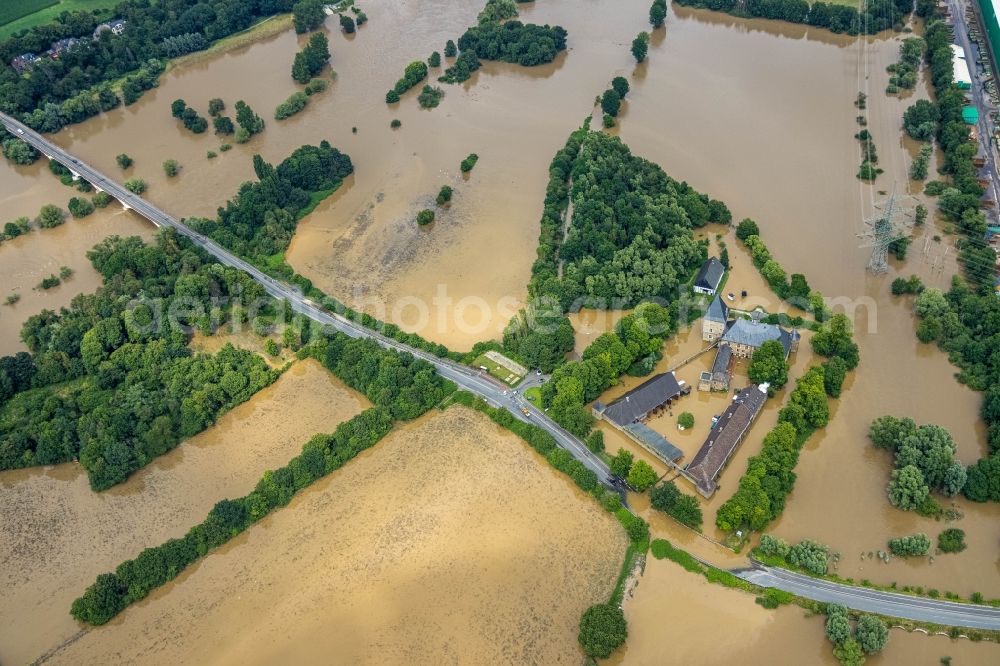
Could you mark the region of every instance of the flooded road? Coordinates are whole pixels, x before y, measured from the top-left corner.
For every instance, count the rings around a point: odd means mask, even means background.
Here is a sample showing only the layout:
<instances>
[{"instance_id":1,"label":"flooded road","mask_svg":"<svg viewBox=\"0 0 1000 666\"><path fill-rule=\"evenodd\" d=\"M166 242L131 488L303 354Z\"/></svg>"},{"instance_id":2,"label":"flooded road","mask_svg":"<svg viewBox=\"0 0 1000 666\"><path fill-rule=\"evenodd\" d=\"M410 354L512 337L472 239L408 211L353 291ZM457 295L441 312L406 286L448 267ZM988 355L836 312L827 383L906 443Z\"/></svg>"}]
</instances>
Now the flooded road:
<instances>
[{"instance_id":1,"label":"flooded road","mask_svg":"<svg viewBox=\"0 0 1000 666\"><path fill-rule=\"evenodd\" d=\"M577 624L584 608L609 596L627 542L615 520L529 449L525 443L473 411L454 407L402 427L343 468L300 493L288 507L277 511L105 627L90 632L51 660L60 664L123 662L172 665L197 654L199 663L224 664L311 663L330 661L358 664L580 663L582 656L576 644Z\"/></svg>"},{"instance_id":2,"label":"flooded road","mask_svg":"<svg viewBox=\"0 0 1000 666\"><path fill-rule=\"evenodd\" d=\"M714 585L666 560L650 557L634 597L625 601L624 610L630 627L627 644L606 662L613 666L649 666L668 663L724 666L733 663L735 654L739 663L758 664L819 664L835 666L839 663L825 634L823 617L808 617L805 610L792 606L784 606L774 610L766 610L755 604L753 595ZM891 631L887 646L879 655L866 658L865 664L885 665L941 666L941 657L950 656L955 666L977 666L996 663L1000 656L1000 646L990 643L974 643L968 640L952 640L944 636L931 637L896 629Z\"/></svg>"},{"instance_id":3,"label":"flooded road","mask_svg":"<svg viewBox=\"0 0 1000 666\"><path fill-rule=\"evenodd\" d=\"M100 494L90 491L85 472L76 464L0 472L0 593L0 662L14 664L29 663L76 633L80 627L69 615L70 604L98 574L108 571L145 548L182 535L201 520L218 500L249 493L265 470L282 466L301 450L302 444L317 432L332 432L337 424L369 406L363 397L343 386L314 360L297 363L272 385L224 415L217 424L157 459L121 485Z\"/></svg>"}]
</instances>

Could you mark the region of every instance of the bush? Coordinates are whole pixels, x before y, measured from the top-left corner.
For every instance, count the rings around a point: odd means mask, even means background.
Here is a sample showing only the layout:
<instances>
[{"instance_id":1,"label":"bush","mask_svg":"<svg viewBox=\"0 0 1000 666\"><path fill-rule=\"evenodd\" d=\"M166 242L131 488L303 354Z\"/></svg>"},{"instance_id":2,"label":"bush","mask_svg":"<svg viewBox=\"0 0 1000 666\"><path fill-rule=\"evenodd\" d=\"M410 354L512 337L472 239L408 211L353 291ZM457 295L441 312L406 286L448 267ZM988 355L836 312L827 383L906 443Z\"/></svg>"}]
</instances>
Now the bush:
<instances>
[{"instance_id":1,"label":"bush","mask_svg":"<svg viewBox=\"0 0 1000 666\"><path fill-rule=\"evenodd\" d=\"M889 550L895 555L903 557L922 556L927 554L931 546L931 542L928 536L923 533L916 533L916 534L890 539L888 543Z\"/></svg>"},{"instance_id":2,"label":"bush","mask_svg":"<svg viewBox=\"0 0 1000 666\"><path fill-rule=\"evenodd\" d=\"M789 550L789 545L785 540L768 534L765 534L761 536L758 548L763 555L771 557L777 557L783 559L787 557Z\"/></svg>"},{"instance_id":3,"label":"bush","mask_svg":"<svg viewBox=\"0 0 1000 666\"><path fill-rule=\"evenodd\" d=\"M585 443L589 450L594 453L598 454L604 451L605 447L603 432L599 430L595 429L585 438Z\"/></svg>"},{"instance_id":4,"label":"bush","mask_svg":"<svg viewBox=\"0 0 1000 666\"><path fill-rule=\"evenodd\" d=\"M180 171L181 167L178 161L174 159L169 159L163 162L163 168L165 173L167 177L175 177Z\"/></svg>"},{"instance_id":5,"label":"bush","mask_svg":"<svg viewBox=\"0 0 1000 666\"><path fill-rule=\"evenodd\" d=\"M440 87L433 87L429 85L424 85L418 98L418 102L421 107L427 109L434 108L438 106L445 93Z\"/></svg>"},{"instance_id":6,"label":"bush","mask_svg":"<svg viewBox=\"0 0 1000 666\"><path fill-rule=\"evenodd\" d=\"M397 129L401 127L401 121L398 119L393 119L390 124L391 129Z\"/></svg>"},{"instance_id":7,"label":"bush","mask_svg":"<svg viewBox=\"0 0 1000 666\"><path fill-rule=\"evenodd\" d=\"M608 114L604 114L602 121L603 127L609 129L614 127L616 123L614 117Z\"/></svg>"},{"instance_id":8,"label":"bush","mask_svg":"<svg viewBox=\"0 0 1000 666\"><path fill-rule=\"evenodd\" d=\"M441 187L441 188L436 198L436 202L438 206L442 206L445 204L450 202L452 198L453 190L450 186L445 185Z\"/></svg>"},{"instance_id":9,"label":"bush","mask_svg":"<svg viewBox=\"0 0 1000 666\"><path fill-rule=\"evenodd\" d=\"M298 113L305 108L309 100L309 96L304 92L299 91L294 93L282 103L277 106L274 114L275 120L284 120Z\"/></svg>"},{"instance_id":10,"label":"bush","mask_svg":"<svg viewBox=\"0 0 1000 666\"><path fill-rule=\"evenodd\" d=\"M938 536L938 548L944 553L955 553L963 551L966 547L965 538L965 533L962 529L953 528L942 531Z\"/></svg>"},{"instance_id":11,"label":"bush","mask_svg":"<svg viewBox=\"0 0 1000 666\"><path fill-rule=\"evenodd\" d=\"M789 548L787 558L788 562L809 572L818 575L826 575L828 568L828 547L808 539L806 539Z\"/></svg>"},{"instance_id":12,"label":"bush","mask_svg":"<svg viewBox=\"0 0 1000 666\"><path fill-rule=\"evenodd\" d=\"M400 96L395 90L391 90L386 93L385 100L387 104L399 103L400 100Z\"/></svg>"},{"instance_id":13,"label":"bush","mask_svg":"<svg viewBox=\"0 0 1000 666\"><path fill-rule=\"evenodd\" d=\"M627 624L622 611L615 604L595 604L586 610L580 620L578 640L585 653L590 657L601 658L607 658L616 649L624 643L627 637Z\"/></svg>"},{"instance_id":14,"label":"bush","mask_svg":"<svg viewBox=\"0 0 1000 666\"><path fill-rule=\"evenodd\" d=\"M859 617L855 634L857 641L861 648L866 654L871 655L875 654L883 649L888 640L889 633L886 624L879 618L868 614L864 614Z\"/></svg>"},{"instance_id":15,"label":"bush","mask_svg":"<svg viewBox=\"0 0 1000 666\"><path fill-rule=\"evenodd\" d=\"M307 96L312 96L326 90L328 86L327 82L323 79L315 78L310 80L308 84L305 85L304 91Z\"/></svg>"},{"instance_id":16,"label":"bush","mask_svg":"<svg viewBox=\"0 0 1000 666\"><path fill-rule=\"evenodd\" d=\"M433 222L435 218L435 212L429 209L422 209L418 214L416 218L418 225L422 226L427 225Z\"/></svg>"},{"instance_id":17,"label":"bush","mask_svg":"<svg viewBox=\"0 0 1000 666\"><path fill-rule=\"evenodd\" d=\"M650 491L651 505L654 509L665 513L681 523L695 529L700 529L703 519L700 505L695 497L682 493L673 481L665 481L656 486Z\"/></svg>"},{"instance_id":18,"label":"bush","mask_svg":"<svg viewBox=\"0 0 1000 666\"><path fill-rule=\"evenodd\" d=\"M438 51L434 51L428 59L428 63L429 67L437 68L441 66L441 56Z\"/></svg>"},{"instance_id":19,"label":"bush","mask_svg":"<svg viewBox=\"0 0 1000 666\"><path fill-rule=\"evenodd\" d=\"M102 191L103 192L98 192L93 195L92 200L93 205L97 208L105 208L111 203L112 199L111 195L107 193Z\"/></svg>"},{"instance_id":20,"label":"bush","mask_svg":"<svg viewBox=\"0 0 1000 666\"><path fill-rule=\"evenodd\" d=\"M37 221L40 228L53 228L59 226L65 222L65 212L60 208L52 204L48 204L41 207Z\"/></svg>"},{"instance_id":21,"label":"bush","mask_svg":"<svg viewBox=\"0 0 1000 666\"><path fill-rule=\"evenodd\" d=\"M463 173L467 173L471 171L476 165L478 161L479 157L476 153L472 153L461 161L460 168Z\"/></svg>"}]
</instances>

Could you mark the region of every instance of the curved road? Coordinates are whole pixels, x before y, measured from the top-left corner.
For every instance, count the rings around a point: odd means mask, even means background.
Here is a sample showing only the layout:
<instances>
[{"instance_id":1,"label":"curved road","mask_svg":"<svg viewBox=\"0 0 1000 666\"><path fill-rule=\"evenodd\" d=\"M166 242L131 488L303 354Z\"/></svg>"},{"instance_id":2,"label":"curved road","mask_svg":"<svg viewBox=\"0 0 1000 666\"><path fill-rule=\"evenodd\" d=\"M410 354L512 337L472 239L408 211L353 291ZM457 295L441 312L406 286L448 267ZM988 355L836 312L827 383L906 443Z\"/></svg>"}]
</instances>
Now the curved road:
<instances>
[{"instance_id":1,"label":"curved road","mask_svg":"<svg viewBox=\"0 0 1000 666\"><path fill-rule=\"evenodd\" d=\"M247 272L275 298L287 300L295 311L354 338L368 337L385 347L410 353L431 363L441 375L493 405L506 409L519 419L542 427L579 461L597 474L602 483L620 492L620 488L612 481L608 467L577 438L563 429L533 405L500 383L473 369L410 347L339 315L322 309L288 284L272 278L211 240L201 235L52 143L15 119L0 113L0 123L12 134L61 164L158 226L173 228L212 255L221 263ZM853 609L920 621L947 625L1000 630L1000 609L901 595L834 583L755 563L752 569L733 571L741 578L764 587L774 587L818 601L840 603ZM538 382L533 378L525 386Z\"/></svg>"},{"instance_id":2,"label":"curved road","mask_svg":"<svg viewBox=\"0 0 1000 666\"><path fill-rule=\"evenodd\" d=\"M589 469L596 473L600 481L612 489L619 490L611 480L609 468L577 438L559 426L538 409L490 377L468 367L410 347L339 315L321 308L290 285L269 276L248 262L238 257L208 238L196 232L139 196L132 193L94 168L70 154L10 116L0 113L0 123L14 136L23 140L48 157L60 163L76 175L85 179L97 189L105 192L159 227L169 227L188 238L225 265L243 270L260 283L271 296L288 301L292 309L325 326L329 326L354 338L364 337L373 339L383 346L410 353L431 363L440 374L465 389L483 398L493 406L505 408L522 421L535 423L551 434L558 443ZM528 409L529 417L521 409Z\"/></svg>"},{"instance_id":3,"label":"curved road","mask_svg":"<svg viewBox=\"0 0 1000 666\"><path fill-rule=\"evenodd\" d=\"M988 606L952 602L883 591L837 583L754 562L753 568L733 571L739 578L763 587L772 587L821 602L838 603L852 609L894 617L944 625L993 630L1000 630L1000 608Z\"/></svg>"}]
</instances>

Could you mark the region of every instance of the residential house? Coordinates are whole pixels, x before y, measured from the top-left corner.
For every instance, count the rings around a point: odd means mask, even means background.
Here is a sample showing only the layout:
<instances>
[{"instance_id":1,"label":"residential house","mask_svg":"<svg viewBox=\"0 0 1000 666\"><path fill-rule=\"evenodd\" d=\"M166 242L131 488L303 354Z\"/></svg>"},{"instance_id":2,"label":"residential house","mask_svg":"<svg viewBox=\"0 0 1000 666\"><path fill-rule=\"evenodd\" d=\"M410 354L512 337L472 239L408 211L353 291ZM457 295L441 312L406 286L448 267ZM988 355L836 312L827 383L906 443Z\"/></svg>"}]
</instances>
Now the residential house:
<instances>
[{"instance_id":1,"label":"residential house","mask_svg":"<svg viewBox=\"0 0 1000 666\"><path fill-rule=\"evenodd\" d=\"M721 262L716 257L710 257L702 266L695 278L693 285L693 289L696 293L705 294L710 296L715 294L725 273L725 269Z\"/></svg>"}]
</instances>

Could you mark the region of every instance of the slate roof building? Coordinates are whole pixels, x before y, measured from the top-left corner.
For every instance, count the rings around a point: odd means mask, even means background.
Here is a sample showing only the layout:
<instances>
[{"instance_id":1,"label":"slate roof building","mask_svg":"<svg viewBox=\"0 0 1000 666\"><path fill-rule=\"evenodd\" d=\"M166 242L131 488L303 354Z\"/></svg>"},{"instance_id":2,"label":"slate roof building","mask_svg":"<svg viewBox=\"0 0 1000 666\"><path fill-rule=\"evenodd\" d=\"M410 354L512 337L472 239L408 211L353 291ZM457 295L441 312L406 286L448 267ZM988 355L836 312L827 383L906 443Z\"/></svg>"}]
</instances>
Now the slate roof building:
<instances>
[{"instance_id":1,"label":"slate roof building","mask_svg":"<svg viewBox=\"0 0 1000 666\"><path fill-rule=\"evenodd\" d=\"M30 69L33 64L39 60L38 56L32 53L24 53L14 58L11 62L11 66L20 74L21 74Z\"/></svg>"},{"instance_id":2,"label":"slate roof building","mask_svg":"<svg viewBox=\"0 0 1000 666\"><path fill-rule=\"evenodd\" d=\"M701 373L698 389L704 391L728 391L731 379L730 364L731 366L733 356L731 346L726 343L722 343L718 346L712 370Z\"/></svg>"},{"instance_id":3,"label":"slate roof building","mask_svg":"<svg viewBox=\"0 0 1000 666\"><path fill-rule=\"evenodd\" d=\"M711 295L715 294L725 272L725 269L721 262L716 257L710 257L702 266L694 280L693 289L696 293Z\"/></svg>"},{"instance_id":4,"label":"slate roof building","mask_svg":"<svg viewBox=\"0 0 1000 666\"><path fill-rule=\"evenodd\" d=\"M687 475L695 484L700 494L707 498L711 496L717 488L716 480L749 430L762 409L767 397L766 389L756 386L750 386L738 392L712 429L702 446L692 460L685 468Z\"/></svg>"},{"instance_id":5,"label":"slate roof building","mask_svg":"<svg viewBox=\"0 0 1000 666\"><path fill-rule=\"evenodd\" d=\"M606 420L655 455L667 462L674 463L683 457L683 452L671 443L666 438L643 423L650 413L690 391L690 386L684 387L671 372L657 375L635 388L608 405L598 402L594 402L593 411L596 418Z\"/></svg>"},{"instance_id":6,"label":"slate roof building","mask_svg":"<svg viewBox=\"0 0 1000 666\"><path fill-rule=\"evenodd\" d=\"M724 334L729 317L729 308L718 295L711 302L707 310L703 316L703 340L711 342L716 340Z\"/></svg>"},{"instance_id":7,"label":"slate roof building","mask_svg":"<svg viewBox=\"0 0 1000 666\"><path fill-rule=\"evenodd\" d=\"M115 20L98 25L95 29L93 35L93 39L98 39L103 31L111 31L112 34L117 36L122 34L124 32L127 21L123 19L115 19Z\"/></svg>"},{"instance_id":8,"label":"slate roof building","mask_svg":"<svg viewBox=\"0 0 1000 666\"><path fill-rule=\"evenodd\" d=\"M746 358L751 356L755 350L761 347L765 341L776 340L781 344L785 351L785 357L797 350L800 336L797 331L788 331L777 325L740 318L727 323L725 332L721 336L722 342L727 343L732 347L732 351L737 357Z\"/></svg>"}]
</instances>

